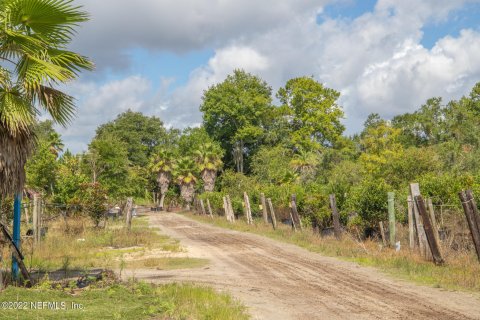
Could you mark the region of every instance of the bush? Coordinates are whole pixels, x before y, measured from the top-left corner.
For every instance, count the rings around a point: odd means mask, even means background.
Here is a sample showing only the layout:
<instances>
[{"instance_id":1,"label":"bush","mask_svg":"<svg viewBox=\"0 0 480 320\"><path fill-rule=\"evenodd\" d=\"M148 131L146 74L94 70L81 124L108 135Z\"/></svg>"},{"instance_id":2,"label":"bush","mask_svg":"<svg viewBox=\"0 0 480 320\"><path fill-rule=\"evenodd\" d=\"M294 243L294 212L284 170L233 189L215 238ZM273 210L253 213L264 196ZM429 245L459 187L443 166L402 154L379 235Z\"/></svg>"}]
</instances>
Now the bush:
<instances>
[{"instance_id":1,"label":"bush","mask_svg":"<svg viewBox=\"0 0 480 320\"><path fill-rule=\"evenodd\" d=\"M89 215L95 224L95 226L98 226L100 221L104 216L107 210L107 192L103 186L99 183L86 183L81 185L81 199L82 203L83 211Z\"/></svg>"},{"instance_id":2,"label":"bush","mask_svg":"<svg viewBox=\"0 0 480 320\"><path fill-rule=\"evenodd\" d=\"M360 218L358 221L363 227L372 227L376 228L379 222L387 219L388 206L387 199L387 193L392 190L390 188L383 179L366 179L352 189L350 195L347 201L348 205L347 207L352 211L357 212Z\"/></svg>"}]
</instances>

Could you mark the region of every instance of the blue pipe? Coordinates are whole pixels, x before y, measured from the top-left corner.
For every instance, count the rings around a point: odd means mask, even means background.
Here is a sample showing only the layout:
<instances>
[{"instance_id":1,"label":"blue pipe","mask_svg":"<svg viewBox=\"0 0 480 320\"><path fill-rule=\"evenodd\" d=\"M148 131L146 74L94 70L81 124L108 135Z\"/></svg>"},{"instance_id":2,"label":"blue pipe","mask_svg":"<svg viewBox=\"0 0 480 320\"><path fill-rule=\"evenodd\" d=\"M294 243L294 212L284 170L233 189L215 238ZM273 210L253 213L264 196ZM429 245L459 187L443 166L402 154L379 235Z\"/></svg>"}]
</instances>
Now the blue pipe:
<instances>
[{"instance_id":1,"label":"blue pipe","mask_svg":"<svg viewBox=\"0 0 480 320\"><path fill-rule=\"evenodd\" d=\"M13 240L17 247L20 248L21 241L20 240L20 231L21 209L22 195L23 194L19 193L15 195L14 204L14 208L13 231ZM12 256L12 276L14 280L18 280L19 270L18 263L14 256L13 258Z\"/></svg>"}]
</instances>

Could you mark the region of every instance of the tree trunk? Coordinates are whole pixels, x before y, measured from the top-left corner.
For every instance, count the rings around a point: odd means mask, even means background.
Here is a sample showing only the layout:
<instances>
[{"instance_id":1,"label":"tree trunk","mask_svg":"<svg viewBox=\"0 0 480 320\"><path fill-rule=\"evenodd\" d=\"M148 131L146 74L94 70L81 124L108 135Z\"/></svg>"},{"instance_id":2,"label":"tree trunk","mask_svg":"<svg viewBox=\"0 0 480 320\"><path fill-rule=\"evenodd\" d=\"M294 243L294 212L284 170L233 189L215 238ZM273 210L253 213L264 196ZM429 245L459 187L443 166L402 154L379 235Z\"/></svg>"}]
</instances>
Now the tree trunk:
<instances>
[{"instance_id":1,"label":"tree trunk","mask_svg":"<svg viewBox=\"0 0 480 320\"><path fill-rule=\"evenodd\" d=\"M164 210L164 203L165 197L165 193L162 193L161 195L160 202L159 206L161 210Z\"/></svg>"},{"instance_id":2,"label":"tree trunk","mask_svg":"<svg viewBox=\"0 0 480 320\"><path fill-rule=\"evenodd\" d=\"M204 170L202 173L202 179L204 182L204 191L207 192L211 192L214 190L216 177L216 171L214 170Z\"/></svg>"},{"instance_id":3,"label":"tree trunk","mask_svg":"<svg viewBox=\"0 0 480 320\"><path fill-rule=\"evenodd\" d=\"M13 194L22 192L25 180L25 172L24 168L28 157L31 153L34 142L33 133L29 132L20 134L13 138L0 123L0 196L13 195Z\"/></svg>"},{"instance_id":4,"label":"tree trunk","mask_svg":"<svg viewBox=\"0 0 480 320\"><path fill-rule=\"evenodd\" d=\"M186 204L186 209L189 210L190 210L190 206L193 200L194 194L195 193L194 184L190 183L186 184L182 184L180 187L181 191L181 196L184 200Z\"/></svg>"}]
</instances>

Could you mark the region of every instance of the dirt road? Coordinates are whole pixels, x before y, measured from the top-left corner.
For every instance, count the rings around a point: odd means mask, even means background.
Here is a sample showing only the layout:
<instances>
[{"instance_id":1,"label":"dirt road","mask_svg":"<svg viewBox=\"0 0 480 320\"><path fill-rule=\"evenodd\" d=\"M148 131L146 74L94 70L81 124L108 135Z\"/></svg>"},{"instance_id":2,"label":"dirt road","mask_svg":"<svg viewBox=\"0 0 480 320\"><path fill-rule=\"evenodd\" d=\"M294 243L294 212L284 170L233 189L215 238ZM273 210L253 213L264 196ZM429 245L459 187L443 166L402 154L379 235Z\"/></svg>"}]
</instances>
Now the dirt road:
<instances>
[{"instance_id":1,"label":"dirt road","mask_svg":"<svg viewBox=\"0 0 480 320\"><path fill-rule=\"evenodd\" d=\"M184 281L208 284L220 290L228 292L245 303L254 319L453 319L480 319L480 296L463 293L451 292L433 288L416 286L399 280L393 280L373 269L360 267L355 264L346 262L312 253L298 247L251 234L222 229L197 222L180 215L171 213L149 213L150 225L160 228L163 233L180 240L182 245L188 249L189 256L210 259L210 266L198 269L165 271L161 270L135 270L135 276L151 282L162 283L176 281Z\"/></svg>"}]
</instances>

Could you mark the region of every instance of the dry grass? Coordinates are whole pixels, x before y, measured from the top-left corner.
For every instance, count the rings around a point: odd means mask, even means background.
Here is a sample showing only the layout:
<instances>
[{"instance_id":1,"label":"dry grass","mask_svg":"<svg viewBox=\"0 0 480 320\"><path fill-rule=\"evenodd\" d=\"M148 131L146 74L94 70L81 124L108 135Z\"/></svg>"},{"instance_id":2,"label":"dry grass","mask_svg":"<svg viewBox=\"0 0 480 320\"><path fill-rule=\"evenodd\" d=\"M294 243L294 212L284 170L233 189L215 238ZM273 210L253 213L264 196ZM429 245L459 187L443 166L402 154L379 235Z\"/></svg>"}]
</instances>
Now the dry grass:
<instances>
[{"instance_id":1,"label":"dry grass","mask_svg":"<svg viewBox=\"0 0 480 320\"><path fill-rule=\"evenodd\" d=\"M130 261L126 263L126 267L131 269L144 268L153 268L159 270L186 269L187 268L199 268L207 265L209 261L206 259L195 258L177 257L167 257L163 258L149 258L138 260Z\"/></svg>"},{"instance_id":2,"label":"dry grass","mask_svg":"<svg viewBox=\"0 0 480 320\"><path fill-rule=\"evenodd\" d=\"M450 289L456 289L480 292L480 264L472 251L464 250L453 250L444 248L446 262L445 266L435 266L432 262L426 261L416 252L409 250L405 230L400 227L398 235L403 247L399 252L387 247L383 247L379 241L370 240L359 241L357 237L347 234L339 241L332 237L321 237L308 230L301 232L293 232L289 226L281 225L275 231L268 225L264 225L262 221L255 221L254 225L248 225L243 221L238 221L234 224L229 223L222 217L211 218L188 214L191 217L197 220L226 228L263 235L281 241L294 244L313 252L317 252L327 256L338 257L364 265L378 268L387 273L407 280L411 280L423 284Z\"/></svg>"},{"instance_id":3,"label":"dry grass","mask_svg":"<svg viewBox=\"0 0 480 320\"><path fill-rule=\"evenodd\" d=\"M172 252L179 252L183 251L178 241L158 233L156 229L149 228L147 220L140 218L134 218L131 231L125 230L123 221L110 222L105 229L94 228L89 219L80 217L69 219L67 228L64 221L60 220L49 222L47 236L34 248L32 238L22 239L22 248L25 258L25 265L31 272L48 273L55 271L59 271L67 277L73 274L95 268L110 269L122 269L134 267L168 269L200 267L207 263L201 259L183 258L173 258L167 255ZM152 249L156 252L165 253L165 257L147 259L143 256L149 256ZM4 250L3 268L7 270L10 263L8 250ZM22 230L26 230L26 226L22 226Z\"/></svg>"}]
</instances>

